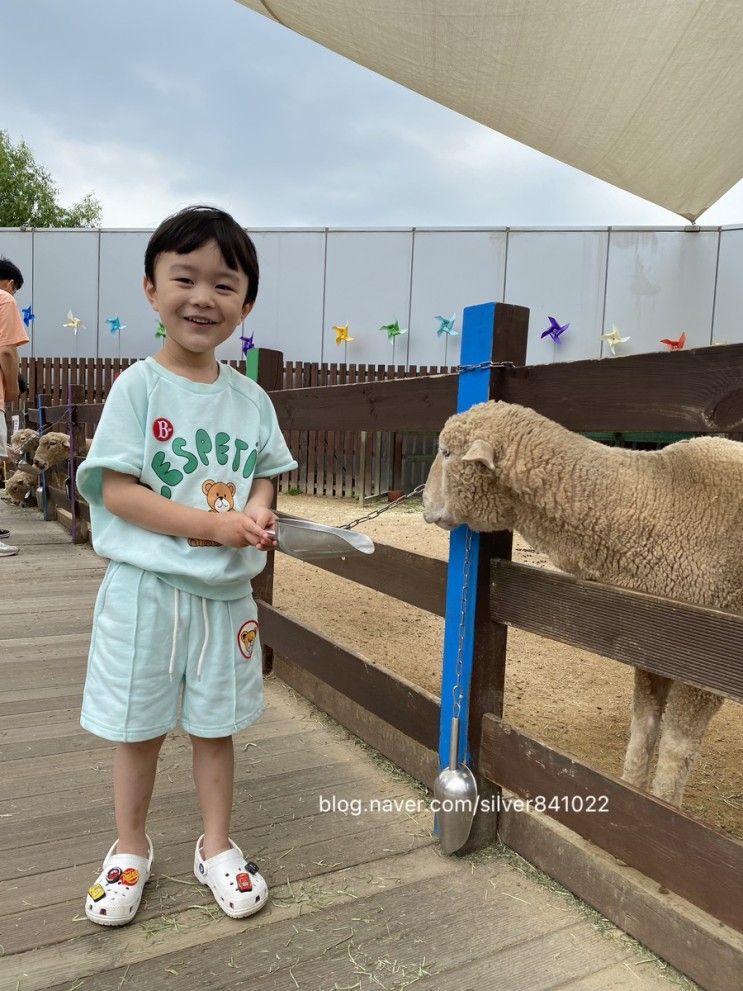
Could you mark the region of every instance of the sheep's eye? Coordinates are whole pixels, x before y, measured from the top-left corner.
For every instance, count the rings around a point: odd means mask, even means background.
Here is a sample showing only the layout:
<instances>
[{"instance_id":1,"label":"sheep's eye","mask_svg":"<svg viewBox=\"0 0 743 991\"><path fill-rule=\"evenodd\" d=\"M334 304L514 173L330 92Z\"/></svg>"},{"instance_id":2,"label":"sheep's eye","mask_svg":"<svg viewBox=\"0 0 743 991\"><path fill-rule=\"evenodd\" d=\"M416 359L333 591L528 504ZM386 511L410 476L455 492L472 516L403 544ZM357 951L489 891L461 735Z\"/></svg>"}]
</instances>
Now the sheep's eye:
<instances>
[{"instance_id":1,"label":"sheep's eye","mask_svg":"<svg viewBox=\"0 0 743 991\"><path fill-rule=\"evenodd\" d=\"M450 457L451 451L443 447L439 447L439 452L442 456L442 457L446 458Z\"/></svg>"}]
</instances>

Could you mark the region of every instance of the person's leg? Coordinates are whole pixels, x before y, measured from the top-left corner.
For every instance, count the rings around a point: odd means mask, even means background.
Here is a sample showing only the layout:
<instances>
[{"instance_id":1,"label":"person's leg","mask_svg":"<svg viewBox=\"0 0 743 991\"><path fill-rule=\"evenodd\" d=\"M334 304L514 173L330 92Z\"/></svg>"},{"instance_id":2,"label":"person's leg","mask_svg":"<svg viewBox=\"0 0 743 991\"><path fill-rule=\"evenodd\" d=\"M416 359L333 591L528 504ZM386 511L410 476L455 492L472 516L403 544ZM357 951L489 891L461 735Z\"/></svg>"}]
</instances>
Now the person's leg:
<instances>
[{"instance_id":1,"label":"person's leg","mask_svg":"<svg viewBox=\"0 0 743 991\"><path fill-rule=\"evenodd\" d=\"M191 735L193 750L193 775L197 790L203 823L204 839L202 845L202 856L208 859L230 848L229 837L230 824L233 802L234 766L233 737L207 738Z\"/></svg>"},{"instance_id":2,"label":"person's leg","mask_svg":"<svg viewBox=\"0 0 743 991\"><path fill-rule=\"evenodd\" d=\"M114 760L113 780L115 811L118 834L116 853L125 853L148 857L148 845L145 832L146 819L154 786L158 755L165 735L150 740L133 743L119 742Z\"/></svg>"}]
</instances>

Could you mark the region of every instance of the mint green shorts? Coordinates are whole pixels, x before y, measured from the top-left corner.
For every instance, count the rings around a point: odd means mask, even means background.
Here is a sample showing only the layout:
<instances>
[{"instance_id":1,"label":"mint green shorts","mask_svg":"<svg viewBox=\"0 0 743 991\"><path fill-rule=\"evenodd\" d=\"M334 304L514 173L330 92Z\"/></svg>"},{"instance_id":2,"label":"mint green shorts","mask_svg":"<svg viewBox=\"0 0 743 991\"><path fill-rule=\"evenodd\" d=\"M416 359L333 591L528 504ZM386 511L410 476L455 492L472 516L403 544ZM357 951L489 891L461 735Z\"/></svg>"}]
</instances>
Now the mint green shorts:
<instances>
[{"instance_id":1,"label":"mint green shorts","mask_svg":"<svg viewBox=\"0 0 743 991\"><path fill-rule=\"evenodd\" d=\"M229 601L207 599L175 588L154 575L129 564L110 561L96 599L80 725L92 733L112 741L138 742L158 737L179 725L193 736L212 738L229 736L255 722L263 711L262 665L256 605L252 595Z\"/></svg>"}]
</instances>

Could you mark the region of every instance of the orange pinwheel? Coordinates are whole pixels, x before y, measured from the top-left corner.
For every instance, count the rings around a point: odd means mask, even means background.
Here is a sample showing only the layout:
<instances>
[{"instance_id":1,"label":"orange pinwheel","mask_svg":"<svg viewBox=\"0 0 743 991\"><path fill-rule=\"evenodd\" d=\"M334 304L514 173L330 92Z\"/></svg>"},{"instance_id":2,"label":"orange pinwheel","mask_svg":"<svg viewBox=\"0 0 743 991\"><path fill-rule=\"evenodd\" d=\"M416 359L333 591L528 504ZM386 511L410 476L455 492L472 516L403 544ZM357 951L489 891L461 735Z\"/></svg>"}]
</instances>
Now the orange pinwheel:
<instances>
[{"instance_id":1,"label":"orange pinwheel","mask_svg":"<svg viewBox=\"0 0 743 991\"><path fill-rule=\"evenodd\" d=\"M686 334L684 331L679 338L675 340L667 338L661 339L660 343L667 345L669 351L680 350L684 348L686 341Z\"/></svg>"}]
</instances>

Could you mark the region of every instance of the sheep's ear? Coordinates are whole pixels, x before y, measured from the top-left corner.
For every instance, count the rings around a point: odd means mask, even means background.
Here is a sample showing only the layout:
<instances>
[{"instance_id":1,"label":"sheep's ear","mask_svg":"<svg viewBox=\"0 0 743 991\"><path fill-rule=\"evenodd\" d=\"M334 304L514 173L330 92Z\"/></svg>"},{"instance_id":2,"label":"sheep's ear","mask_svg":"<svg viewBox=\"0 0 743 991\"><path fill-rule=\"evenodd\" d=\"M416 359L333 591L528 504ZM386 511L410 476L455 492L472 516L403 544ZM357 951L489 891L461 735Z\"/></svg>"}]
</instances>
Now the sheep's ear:
<instances>
[{"instance_id":1,"label":"sheep's ear","mask_svg":"<svg viewBox=\"0 0 743 991\"><path fill-rule=\"evenodd\" d=\"M462 461L479 463L491 471L495 471L495 455L493 445L485 440L477 439L473 441L468 450L461 458Z\"/></svg>"}]
</instances>

